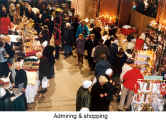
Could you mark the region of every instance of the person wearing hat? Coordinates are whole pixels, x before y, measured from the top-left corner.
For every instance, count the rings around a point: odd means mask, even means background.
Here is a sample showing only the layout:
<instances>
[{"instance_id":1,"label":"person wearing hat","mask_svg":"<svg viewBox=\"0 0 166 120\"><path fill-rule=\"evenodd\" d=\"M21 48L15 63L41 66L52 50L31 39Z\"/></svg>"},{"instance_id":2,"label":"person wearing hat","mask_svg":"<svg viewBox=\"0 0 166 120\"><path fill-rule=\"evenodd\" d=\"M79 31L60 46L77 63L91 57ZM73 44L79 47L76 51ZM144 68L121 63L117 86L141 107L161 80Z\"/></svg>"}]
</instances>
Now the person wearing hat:
<instances>
[{"instance_id":1,"label":"person wearing hat","mask_svg":"<svg viewBox=\"0 0 166 120\"><path fill-rule=\"evenodd\" d=\"M100 76L99 78L99 82L95 83L92 88L91 93L91 109L89 110L94 111L109 111L109 105L112 98L112 87L108 81L108 78L105 76Z\"/></svg>"},{"instance_id":2,"label":"person wearing hat","mask_svg":"<svg viewBox=\"0 0 166 120\"><path fill-rule=\"evenodd\" d=\"M90 109L90 105L91 101L89 100L91 100L90 91L92 85L92 81L86 80L84 82L83 80L83 85L78 89L76 97L76 111L80 111L89 110Z\"/></svg>"}]
</instances>

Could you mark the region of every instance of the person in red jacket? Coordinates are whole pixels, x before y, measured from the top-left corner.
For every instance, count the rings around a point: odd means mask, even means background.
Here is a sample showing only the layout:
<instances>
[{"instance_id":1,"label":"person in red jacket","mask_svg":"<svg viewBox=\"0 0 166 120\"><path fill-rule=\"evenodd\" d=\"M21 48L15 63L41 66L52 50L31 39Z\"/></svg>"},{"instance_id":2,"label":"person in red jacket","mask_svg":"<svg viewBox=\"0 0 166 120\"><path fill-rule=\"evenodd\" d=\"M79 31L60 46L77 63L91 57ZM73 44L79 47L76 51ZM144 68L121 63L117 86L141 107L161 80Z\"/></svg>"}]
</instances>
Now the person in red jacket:
<instances>
[{"instance_id":1,"label":"person in red jacket","mask_svg":"<svg viewBox=\"0 0 166 120\"><path fill-rule=\"evenodd\" d=\"M55 24L54 31L54 40L55 48L56 52L55 59L59 59L59 53L61 41L62 40L61 31L58 27L58 24Z\"/></svg>"},{"instance_id":2,"label":"person in red jacket","mask_svg":"<svg viewBox=\"0 0 166 120\"><path fill-rule=\"evenodd\" d=\"M136 40L135 49L136 50L141 50L143 48L144 44L144 40L139 38Z\"/></svg>"},{"instance_id":3,"label":"person in red jacket","mask_svg":"<svg viewBox=\"0 0 166 120\"><path fill-rule=\"evenodd\" d=\"M133 68L132 69L125 73L123 77L124 83L123 81L123 86L124 86L122 90L122 94L121 96L119 109L121 110L125 109L127 110L129 109L133 98L134 92L137 92L138 85L137 81L138 79L142 79L144 78L139 69L140 68L137 68L134 64L134 60L132 64L129 65ZM127 102L125 106L124 106L126 98L127 96Z\"/></svg>"},{"instance_id":4,"label":"person in red jacket","mask_svg":"<svg viewBox=\"0 0 166 120\"><path fill-rule=\"evenodd\" d=\"M2 9L0 21L0 34L8 34L9 29L11 26L11 21L9 17L7 15L7 11L5 6L2 6Z\"/></svg>"},{"instance_id":5,"label":"person in red jacket","mask_svg":"<svg viewBox=\"0 0 166 120\"><path fill-rule=\"evenodd\" d=\"M146 37L145 33L143 33L137 38L135 46L135 50L142 50L144 46L144 41L146 38Z\"/></svg>"}]
</instances>

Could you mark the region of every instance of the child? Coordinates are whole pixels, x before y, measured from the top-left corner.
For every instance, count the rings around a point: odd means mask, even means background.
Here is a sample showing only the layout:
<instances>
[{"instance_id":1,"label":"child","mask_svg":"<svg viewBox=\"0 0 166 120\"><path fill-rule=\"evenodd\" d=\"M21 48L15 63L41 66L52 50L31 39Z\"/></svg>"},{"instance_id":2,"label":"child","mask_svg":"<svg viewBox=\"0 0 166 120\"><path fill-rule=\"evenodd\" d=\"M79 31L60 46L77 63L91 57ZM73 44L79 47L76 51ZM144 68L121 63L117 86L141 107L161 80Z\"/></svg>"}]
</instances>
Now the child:
<instances>
[{"instance_id":1,"label":"child","mask_svg":"<svg viewBox=\"0 0 166 120\"><path fill-rule=\"evenodd\" d=\"M83 58L85 47L85 42L86 42L84 38L83 34L80 34L77 40L76 41L76 45L78 57L78 65L81 66L83 65Z\"/></svg>"}]
</instances>

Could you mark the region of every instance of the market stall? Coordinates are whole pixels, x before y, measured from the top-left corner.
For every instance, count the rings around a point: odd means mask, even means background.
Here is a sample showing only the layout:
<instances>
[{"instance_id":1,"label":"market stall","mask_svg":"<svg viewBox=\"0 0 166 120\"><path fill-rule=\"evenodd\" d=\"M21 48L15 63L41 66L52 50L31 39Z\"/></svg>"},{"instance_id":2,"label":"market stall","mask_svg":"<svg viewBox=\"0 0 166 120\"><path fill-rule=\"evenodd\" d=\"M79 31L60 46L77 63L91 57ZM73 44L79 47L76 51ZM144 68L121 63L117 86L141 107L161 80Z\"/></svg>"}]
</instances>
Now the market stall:
<instances>
[{"instance_id":1,"label":"market stall","mask_svg":"<svg viewBox=\"0 0 166 120\"><path fill-rule=\"evenodd\" d=\"M137 80L138 86L134 88L139 90L134 94L134 97L131 105L133 111L163 111L164 109L164 97L166 93L166 85L162 75L161 77L159 73L157 73L156 64L158 58L156 56L156 52L152 50L139 50L141 51L137 51L135 58L135 64L140 67L142 72L144 76L144 79Z\"/></svg>"},{"instance_id":2,"label":"market stall","mask_svg":"<svg viewBox=\"0 0 166 120\"><path fill-rule=\"evenodd\" d=\"M39 63L39 59L41 55L42 49L40 42L36 40L37 36L37 33L34 29L34 24L33 20L29 20L25 17L23 17L22 22L18 25L12 25L11 31L12 35L1 35L0 37L2 37L5 41L9 40L12 45L13 43L13 48L15 52L15 56L14 59L20 58L23 59L22 64L22 69L24 69L26 71L28 83L25 93L27 99L27 103L33 103L35 100L35 96L37 95L39 87L40 82L39 81L38 75ZM15 70L14 65L13 63L12 69ZM16 36L15 33L18 33Z\"/></svg>"}]
</instances>

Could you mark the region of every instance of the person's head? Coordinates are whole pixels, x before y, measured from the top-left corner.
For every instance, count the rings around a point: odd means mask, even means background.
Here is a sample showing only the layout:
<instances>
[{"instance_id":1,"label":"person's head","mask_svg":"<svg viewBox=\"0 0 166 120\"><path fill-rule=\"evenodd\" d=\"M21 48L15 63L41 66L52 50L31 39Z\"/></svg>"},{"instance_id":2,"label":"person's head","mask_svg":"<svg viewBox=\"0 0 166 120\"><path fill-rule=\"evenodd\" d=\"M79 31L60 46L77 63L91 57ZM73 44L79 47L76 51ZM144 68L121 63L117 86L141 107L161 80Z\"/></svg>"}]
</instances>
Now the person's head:
<instances>
[{"instance_id":1,"label":"person's head","mask_svg":"<svg viewBox=\"0 0 166 120\"><path fill-rule=\"evenodd\" d=\"M41 6L42 9L46 9L48 5L47 4L46 2L43 2Z\"/></svg>"},{"instance_id":2,"label":"person's head","mask_svg":"<svg viewBox=\"0 0 166 120\"><path fill-rule=\"evenodd\" d=\"M102 87L103 86L108 82L108 80L106 76L100 76L99 79L99 83Z\"/></svg>"},{"instance_id":3,"label":"person's head","mask_svg":"<svg viewBox=\"0 0 166 120\"><path fill-rule=\"evenodd\" d=\"M92 81L88 80L84 80L86 81L83 81L82 87L85 89L86 89L90 90L92 86Z\"/></svg>"},{"instance_id":4,"label":"person's head","mask_svg":"<svg viewBox=\"0 0 166 120\"><path fill-rule=\"evenodd\" d=\"M129 57L126 61L127 64L129 65L134 64L134 60L130 58Z\"/></svg>"},{"instance_id":5,"label":"person's head","mask_svg":"<svg viewBox=\"0 0 166 120\"><path fill-rule=\"evenodd\" d=\"M125 51L129 54L132 54L134 52L130 49L128 49Z\"/></svg>"},{"instance_id":6,"label":"person's head","mask_svg":"<svg viewBox=\"0 0 166 120\"><path fill-rule=\"evenodd\" d=\"M95 34L90 34L90 39L93 40L95 39Z\"/></svg>"},{"instance_id":7,"label":"person's head","mask_svg":"<svg viewBox=\"0 0 166 120\"><path fill-rule=\"evenodd\" d=\"M79 34L79 39L83 39L84 38L83 34Z\"/></svg>"},{"instance_id":8,"label":"person's head","mask_svg":"<svg viewBox=\"0 0 166 120\"><path fill-rule=\"evenodd\" d=\"M85 21L81 21L81 25L83 26L87 24L86 23Z\"/></svg>"},{"instance_id":9,"label":"person's head","mask_svg":"<svg viewBox=\"0 0 166 120\"><path fill-rule=\"evenodd\" d=\"M17 58L14 64L16 70L18 70L22 69L23 65L23 59L21 58Z\"/></svg>"},{"instance_id":10,"label":"person's head","mask_svg":"<svg viewBox=\"0 0 166 120\"><path fill-rule=\"evenodd\" d=\"M9 9L14 11L16 8L14 4L12 2L9 7Z\"/></svg>"},{"instance_id":11,"label":"person's head","mask_svg":"<svg viewBox=\"0 0 166 120\"><path fill-rule=\"evenodd\" d=\"M5 12L6 14L7 10L5 5L4 5L2 5L2 12Z\"/></svg>"},{"instance_id":12,"label":"person's head","mask_svg":"<svg viewBox=\"0 0 166 120\"><path fill-rule=\"evenodd\" d=\"M110 68L106 70L105 73L109 78L111 78L113 74L113 70Z\"/></svg>"},{"instance_id":13,"label":"person's head","mask_svg":"<svg viewBox=\"0 0 166 120\"><path fill-rule=\"evenodd\" d=\"M71 26L71 24L70 23L66 23L66 28L70 28Z\"/></svg>"},{"instance_id":14,"label":"person's head","mask_svg":"<svg viewBox=\"0 0 166 120\"><path fill-rule=\"evenodd\" d=\"M120 54L120 55L124 53L124 52L123 48L120 48L118 54Z\"/></svg>"}]
</instances>

